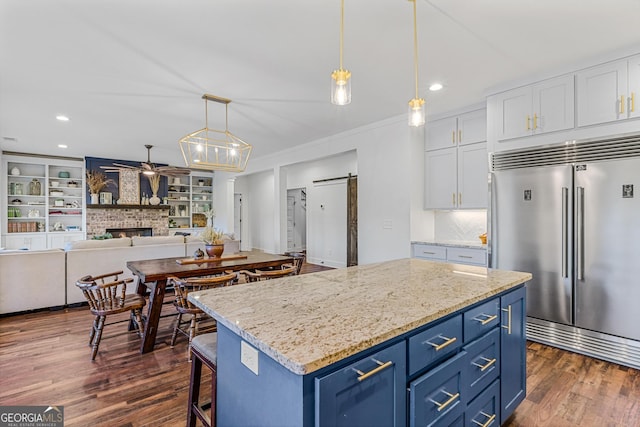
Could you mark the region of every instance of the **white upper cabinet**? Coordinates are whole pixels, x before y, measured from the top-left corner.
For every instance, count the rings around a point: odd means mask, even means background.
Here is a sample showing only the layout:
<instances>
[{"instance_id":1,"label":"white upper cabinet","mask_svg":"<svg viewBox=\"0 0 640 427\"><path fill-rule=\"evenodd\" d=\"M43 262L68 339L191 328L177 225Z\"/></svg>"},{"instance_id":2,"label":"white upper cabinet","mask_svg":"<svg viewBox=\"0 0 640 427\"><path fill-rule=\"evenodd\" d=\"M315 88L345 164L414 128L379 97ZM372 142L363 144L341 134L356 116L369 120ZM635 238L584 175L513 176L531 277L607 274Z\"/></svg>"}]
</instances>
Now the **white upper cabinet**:
<instances>
[{"instance_id":1,"label":"white upper cabinet","mask_svg":"<svg viewBox=\"0 0 640 427\"><path fill-rule=\"evenodd\" d=\"M488 166L486 143L476 143L461 146L425 152L425 209L483 209L487 207L488 186L487 182Z\"/></svg>"},{"instance_id":2,"label":"white upper cabinet","mask_svg":"<svg viewBox=\"0 0 640 427\"><path fill-rule=\"evenodd\" d=\"M640 55L627 59L608 63L584 70L577 74L577 90L578 126L586 126L622 120L639 116L636 103L640 87Z\"/></svg>"},{"instance_id":3,"label":"white upper cabinet","mask_svg":"<svg viewBox=\"0 0 640 427\"><path fill-rule=\"evenodd\" d=\"M574 75L565 75L528 86L512 90L495 95L496 107L496 123L494 123L497 132L497 136L500 140L523 137L532 135L574 128Z\"/></svg>"},{"instance_id":4,"label":"white upper cabinet","mask_svg":"<svg viewBox=\"0 0 640 427\"><path fill-rule=\"evenodd\" d=\"M486 110L482 109L457 116L428 122L426 126L426 150L430 150L446 148L486 141Z\"/></svg>"}]
</instances>

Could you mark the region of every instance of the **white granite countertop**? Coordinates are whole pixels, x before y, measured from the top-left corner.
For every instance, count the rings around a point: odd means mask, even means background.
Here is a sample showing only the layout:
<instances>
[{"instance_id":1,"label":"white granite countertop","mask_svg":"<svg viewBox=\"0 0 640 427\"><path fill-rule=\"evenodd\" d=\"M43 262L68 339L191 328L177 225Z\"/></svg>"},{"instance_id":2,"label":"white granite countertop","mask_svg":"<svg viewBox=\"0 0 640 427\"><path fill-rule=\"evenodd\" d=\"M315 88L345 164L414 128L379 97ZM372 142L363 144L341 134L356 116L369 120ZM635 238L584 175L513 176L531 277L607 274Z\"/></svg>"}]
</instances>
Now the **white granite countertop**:
<instances>
[{"instance_id":1,"label":"white granite countertop","mask_svg":"<svg viewBox=\"0 0 640 427\"><path fill-rule=\"evenodd\" d=\"M531 279L530 273L504 271L457 264L440 263L417 259L402 259L386 262L345 268L255 283L244 284L191 293L189 299L222 324L291 371L302 376L438 319L453 312L507 290Z\"/></svg>"}]
</instances>

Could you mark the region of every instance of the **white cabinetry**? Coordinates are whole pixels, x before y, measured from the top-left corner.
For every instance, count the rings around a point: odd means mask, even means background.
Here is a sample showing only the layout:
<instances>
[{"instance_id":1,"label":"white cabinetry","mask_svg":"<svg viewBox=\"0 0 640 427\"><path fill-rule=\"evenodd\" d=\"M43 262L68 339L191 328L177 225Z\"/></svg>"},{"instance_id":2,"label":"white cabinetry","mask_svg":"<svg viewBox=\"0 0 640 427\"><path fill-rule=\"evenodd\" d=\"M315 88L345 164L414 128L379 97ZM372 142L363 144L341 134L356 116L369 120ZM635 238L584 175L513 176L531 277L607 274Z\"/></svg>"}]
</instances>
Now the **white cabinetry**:
<instances>
[{"instance_id":1,"label":"white cabinetry","mask_svg":"<svg viewBox=\"0 0 640 427\"><path fill-rule=\"evenodd\" d=\"M423 243L412 243L412 257L430 260L463 264L486 266L487 262L486 249L480 248L461 247L440 245L434 245Z\"/></svg>"},{"instance_id":2,"label":"white cabinetry","mask_svg":"<svg viewBox=\"0 0 640 427\"><path fill-rule=\"evenodd\" d=\"M631 58L612 62L593 67L577 73L577 86L578 126L586 126L617 121L640 116L637 103L640 89L640 54Z\"/></svg>"},{"instance_id":3,"label":"white cabinetry","mask_svg":"<svg viewBox=\"0 0 640 427\"><path fill-rule=\"evenodd\" d=\"M182 177L171 179L169 183L168 195L170 228L185 228L204 227L206 219L205 212L212 210L212 193L213 175L210 173L203 172L199 173L194 173L187 177Z\"/></svg>"},{"instance_id":4,"label":"white cabinetry","mask_svg":"<svg viewBox=\"0 0 640 427\"><path fill-rule=\"evenodd\" d=\"M432 121L427 124L426 137L426 150L431 150L454 147L458 145L463 145L476 143L486 141L486 110L483 109L459 115L459 116Z\"/></svg>"},{"instance_id":5,"label":"white cabinetry","mask_svg":"<svg viewBox=\"0 0 640 427\"><path fill-rule=\"evenodd\" d=\"M63 159L5 155L2 161L2 196L0 204L2 215L2 245L8 249L43 249L62 246L70 239L84 239L84 165L82 160L67 160Z\"/></svg>"},{"instance_id":6,"label":"white cabinetry","mask_svg":"<svg viewBox=\"0 0 640 427\"><path fill-rule=\"evenodd\" d=\"M532 85L507 91L494 96L496 108L496 123L494 123L498 139L502 140L574 128L574 76L572 74L551 79Z\"/></svg>"},{"instance_id":7,"label":"white cabinetry","mask_svg":"<svg viewBox=\"0 0 640 427\"><path fill-rule=\"evenodd\" d=\"M487 207L487 181L488 165L486 143L476 143L457 147L429 151L425 152L425 209L475 209Z\"/></svg>"}]
</instances>

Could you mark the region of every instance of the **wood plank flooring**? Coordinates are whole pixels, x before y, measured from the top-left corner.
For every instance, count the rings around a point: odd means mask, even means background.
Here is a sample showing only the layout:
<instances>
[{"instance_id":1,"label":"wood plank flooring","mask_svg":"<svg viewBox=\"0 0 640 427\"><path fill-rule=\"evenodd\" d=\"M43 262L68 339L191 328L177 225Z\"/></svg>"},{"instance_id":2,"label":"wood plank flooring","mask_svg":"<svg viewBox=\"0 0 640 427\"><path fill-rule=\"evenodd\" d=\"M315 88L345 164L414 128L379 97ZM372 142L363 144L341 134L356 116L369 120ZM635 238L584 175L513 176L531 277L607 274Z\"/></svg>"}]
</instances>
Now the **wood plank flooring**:
<instances>
[{"instance_id":1,"label":"wood plank flooring","mask_svg":"<svg viewBox=\"0 0 640 427\"><path fill-rule=\"evenodd\" d=\"M55 311L46 311L0 318L0 405L64 405L66 427L83 426L185 426L190 363L187 358L187 342L182 336L173 349L169 345L174 316L162 318L159 325L158 342L153 353L142 355L138 352L140 341L135 335L121 335L103 340L95 362L91 363L88 334L92 318L86 306ZM640 371L530 342L528 346L528 396L504 426L640 426ZM123 324L105 328L105 336L125 328ZM304 264L303 273L327 268ZM163 313L173 313L169 305Z\"/></svg>"}]
</instances>

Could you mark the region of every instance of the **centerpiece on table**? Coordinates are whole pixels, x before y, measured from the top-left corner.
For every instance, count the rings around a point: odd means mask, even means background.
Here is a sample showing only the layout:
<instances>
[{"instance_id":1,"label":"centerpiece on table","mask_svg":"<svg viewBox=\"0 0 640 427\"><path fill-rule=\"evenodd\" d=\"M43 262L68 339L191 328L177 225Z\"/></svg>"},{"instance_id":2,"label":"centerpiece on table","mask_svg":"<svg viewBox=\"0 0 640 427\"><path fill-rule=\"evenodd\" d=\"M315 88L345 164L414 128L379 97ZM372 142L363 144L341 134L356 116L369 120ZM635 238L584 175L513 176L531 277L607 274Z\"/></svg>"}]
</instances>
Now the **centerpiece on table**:
<instances>
[{"instance_id":1,"label":"centerpiece on table","mask_svg":"<svg viewBox=\"0 0 640 427\"><path fill-rule=\"evenodd\" d=\"M114 181L107 178L105 173L98 171L94 171L86 170L87 185L90 191L91 199L91 204L99 204L99 199L98 195L101 190Z\"/></svg>"},{"instance_id":2,"label":"centerpiece on table","mask_svg":"<svg viewBox=\"0 0 640 427\"><path fill-rule=\"evenodd\" d=\"M216 258L220 258L224 250L223 232L213 227L213 224L215 216L215 211L212 209L204 213L207 218L207 225L200 234L201 237L205 244L205 249L209 257Z\"/></svg>"}]
</instances>

